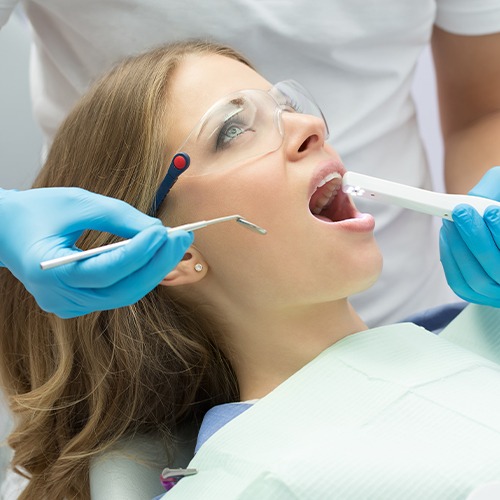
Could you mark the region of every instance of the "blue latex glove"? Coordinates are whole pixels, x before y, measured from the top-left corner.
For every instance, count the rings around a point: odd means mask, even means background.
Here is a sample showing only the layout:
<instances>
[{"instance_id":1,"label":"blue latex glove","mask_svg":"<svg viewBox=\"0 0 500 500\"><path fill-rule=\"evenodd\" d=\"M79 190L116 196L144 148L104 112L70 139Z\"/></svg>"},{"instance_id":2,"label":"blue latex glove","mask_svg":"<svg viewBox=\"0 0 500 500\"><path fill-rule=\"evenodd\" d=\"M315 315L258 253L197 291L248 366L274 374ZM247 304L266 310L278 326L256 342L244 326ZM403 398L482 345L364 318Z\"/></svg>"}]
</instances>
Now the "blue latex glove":
<instances>
[{"instance_id":1,"label":"blue latex glove","mask_svg":"<svg viewBox=\"0 0 500 500\"><path fill-rule=\"evenodd\" d=\"M482 218L471 206L462 204L456 207L452 214L453 222L444 220L440 235L440 247L441 259L447 280L450 286L458 296L470 302L497 307L500 307L500 209L494 206L487 208ZM500 167L495 167L486 173L479 183L468 194L490 198L500 201Z\"/></svg>"},{"instance_id":2,"label":"blue latex glove","mask_svg":"<svg viewBox=\"0 0 500 500\"><path fill-rule=\"evenodd\" d=\"M76 317L94 311L113 309L135 303L156 286L178 263L194 239L191 233L181 232L168 237L160 220L149 217L122 201L102 196L77 188L45 188L22 191L0 190L0 264L8 268L24 285L35 298L41 308L64 318ZM132 240L128 245L90 258L45 271L40 270L40 262L70 254L76 251L74 244L86 228L112 233Z\"/></svg>"}]
</instances>

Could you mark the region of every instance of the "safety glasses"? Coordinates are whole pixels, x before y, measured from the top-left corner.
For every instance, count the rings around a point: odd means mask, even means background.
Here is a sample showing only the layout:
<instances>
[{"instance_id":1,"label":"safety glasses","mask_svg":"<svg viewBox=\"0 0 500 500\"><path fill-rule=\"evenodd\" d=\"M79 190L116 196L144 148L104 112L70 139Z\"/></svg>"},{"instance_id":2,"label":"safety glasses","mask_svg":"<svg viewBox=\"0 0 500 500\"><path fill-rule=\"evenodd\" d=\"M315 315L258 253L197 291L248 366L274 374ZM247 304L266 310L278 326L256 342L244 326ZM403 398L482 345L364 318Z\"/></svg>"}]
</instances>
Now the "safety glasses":
<instances>
[{"instance_id":1,"label":"safety glasses","mask_svg":"<svg viewBox=\"0 0 500 500\"><path fill-rule=\"evenodd\" d=\"M294 80L286 80L276 84L268 91L256 89L238 91L222 98L212 105L202 117L179 148L172 161L166 176L159 189L152 209L155 213L179 176L200 176L232 167L276 151L283 144L284 130L281 116L285 112L295 112L314 116L320 119L324 125L325 139L329 134L328 126L320 108L306 89Z\"/></svg>"}]
</instances>

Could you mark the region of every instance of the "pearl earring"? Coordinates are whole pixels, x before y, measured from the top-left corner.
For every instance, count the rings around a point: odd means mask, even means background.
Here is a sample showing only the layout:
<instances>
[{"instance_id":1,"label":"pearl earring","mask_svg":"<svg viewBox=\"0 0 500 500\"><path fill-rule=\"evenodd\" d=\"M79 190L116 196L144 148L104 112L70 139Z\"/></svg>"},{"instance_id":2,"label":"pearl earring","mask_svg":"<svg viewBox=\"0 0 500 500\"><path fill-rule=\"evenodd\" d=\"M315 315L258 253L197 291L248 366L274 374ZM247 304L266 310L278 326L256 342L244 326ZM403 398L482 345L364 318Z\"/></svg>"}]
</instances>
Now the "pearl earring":
<instances>
[{"instance_id":1,"label":"pearl earring","mask_svg":"<svg viewBox=\"0 0 500 500\"><path fill-rule=\"evenodd\" d=\"M201 272L203 269L203 265L201 263L197 263L196 265L195 263L194 270L197 272Z\"/></svg>"}]
</instances>

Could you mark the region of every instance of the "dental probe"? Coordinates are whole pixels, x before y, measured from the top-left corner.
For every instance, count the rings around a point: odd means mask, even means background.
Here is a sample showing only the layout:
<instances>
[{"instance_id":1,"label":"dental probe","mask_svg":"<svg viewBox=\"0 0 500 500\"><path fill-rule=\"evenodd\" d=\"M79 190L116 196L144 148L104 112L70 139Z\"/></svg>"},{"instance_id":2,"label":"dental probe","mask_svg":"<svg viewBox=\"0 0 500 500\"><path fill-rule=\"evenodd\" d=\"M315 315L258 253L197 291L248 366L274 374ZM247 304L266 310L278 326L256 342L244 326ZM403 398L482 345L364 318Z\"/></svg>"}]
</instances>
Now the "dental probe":
<instances>
[{"instance_id":1,"label":"dental probe","mask_svg":"<svg viewBox=\"0 0 500 500\"><path fill-rule=\"evenodd\" d=\"M40 264L41 270L46 270L77 261L105 252L127 245L131 241L128 239L121 241L84 251L42 262ZM218 223L234 220L244 227L264 236L268 232L259 226L242 218L240 215L231 215L214 219L199 221L194 223L190 223L166 229L167 234L170 235L182 230L189 231L193 231Z\"/></svg>"},{"instance_id":2,"label":"dental probe","mask_svg":"<svg viewBox=\"0 0 500 500\"><path fill-rule=\"evenodd\" d=\"M385 203L393 204L419 212L440 217L445 219L452 220L451 213L456 206L463 203L473 206L482 217L486 208L493 205L500 207L500 203L494 200L477 196L440 193L426 190L353 172L345 172L342 181L342 188L344 192L354 197L362 197Z\"/></svg>"}]
</instances>

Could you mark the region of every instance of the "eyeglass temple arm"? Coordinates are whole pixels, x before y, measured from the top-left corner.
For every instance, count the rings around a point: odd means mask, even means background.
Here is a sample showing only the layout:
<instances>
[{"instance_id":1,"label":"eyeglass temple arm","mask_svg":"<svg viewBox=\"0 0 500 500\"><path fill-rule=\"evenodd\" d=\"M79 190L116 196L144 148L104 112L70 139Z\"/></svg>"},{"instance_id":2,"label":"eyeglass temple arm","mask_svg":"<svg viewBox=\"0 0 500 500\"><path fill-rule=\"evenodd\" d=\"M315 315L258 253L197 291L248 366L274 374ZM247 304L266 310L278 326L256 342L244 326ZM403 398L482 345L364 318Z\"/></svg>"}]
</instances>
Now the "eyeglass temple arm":
<instances>
[{"instance_id":1,"label":"eyeglass temple arm","mask_svg":"<svg viewBox=\"0 0 500 500\"><path fill-rule=\"evenodd\" d=\"M190 158L188 154L181 152L174 155L170 164L166 175L158 189L152 206L149 212L152 215L156 215L158 209L164 200L168 193L170 191L180 175L187 170L190 164Z\"/></svg>"}]
</instances>

